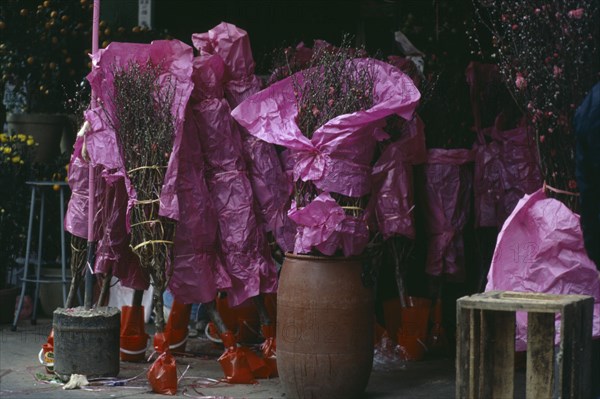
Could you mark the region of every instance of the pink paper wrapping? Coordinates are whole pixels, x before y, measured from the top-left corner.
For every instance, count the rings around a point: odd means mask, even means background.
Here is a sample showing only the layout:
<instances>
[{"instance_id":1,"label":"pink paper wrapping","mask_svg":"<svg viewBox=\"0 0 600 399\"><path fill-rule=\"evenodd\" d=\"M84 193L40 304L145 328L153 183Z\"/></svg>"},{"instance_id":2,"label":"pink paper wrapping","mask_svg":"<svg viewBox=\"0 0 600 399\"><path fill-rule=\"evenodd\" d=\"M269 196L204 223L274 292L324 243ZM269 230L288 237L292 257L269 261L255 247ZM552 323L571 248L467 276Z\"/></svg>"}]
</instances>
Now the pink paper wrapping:
<instances>
[{"instance_id":1,"label":"pink paper wrapping","mask_svg":"<svg viewBox=\"0 0 600 399\"><path fill-rule=\"evenodd\" d=\"M231 281L224 268L218 250L219 246L217 240L218 222L217 217L204 176L205 172L204 157L200 142L200 133L193 115L192 100L187 108L178 161L177 194L179 201L180 220L177 227L174 239L174 247L173 274L169 282L169 289L177 301L181 303L205 303L215 299L218 290L230 289ZM194 74L203 73L197 69Z\"/></svg>"},{"instance_id":2,"label":"pink paper wrapping","mask_svg":"<svg viewBox=\"0 0 600 399\"><path fill-rule=\"evenodd\" d=\"M193 44L203 53L219 55L223 61L225 69L223 76L225 96L230 107L234 108L247 98L260 90L261 82L254 73L255 62L252 55L250 42L247 32L231 24L221 23L207 33L192 35ZM274 231L285 211L284 207L288 198L283 171L274 145L264 142L249 134L244 128L240 127L243 155L247 162L250 181L254 197L258 204L260 218L259 223L266 231Z\"/></svg>"},{"instance_id":3,"label":"pink paper wrapping","mask_svg":"<svg viewBox=\"0 0 600 399\"><path fill-rule=\"evenodd\" d=\"M424 166L425 179L423 188L424 200L425 229L429 240L426 263L426 272L431 275L438 276L444 274L460 281L464 276L464 247L462 231L468 219L473 176L468 164L473 161L473 155L471 151L464 149L429 149L427 162Z\"/></svg>"},{"instance_id":4,"label":"pink paper wrapping","mask_svg":"<svg viewBox=\"0 0 600 399\"><path fill-rule=\"evenodd\" d=\"M359 162L364 162L365 146L371 147L376 139L373 134L373 128L379 125L384 118L395 113L406 119L410 119L420 97L419 92L408 77L394 67L375 60L356 59L352 61L360 64L371 63L375 74L374 105L367 110L339 116L329 121L314 132L312 139L303 136L295 122L297 115L296 101L293 92L293 77L285 79L250 97L231 112L235 119L253 135L265 141L289 148L294 159L294 179L314 182L317 187L324 191L332 191L349 196L360 197L370 192L370 166ZM302 71L295 75L301 85Z\"/></svg>"},{"instance_id":5,"label":"pink paper wrapping","mask_svg":"<svg viewBox=\"0 0 600 399\"><path fill-rule=\"evenodd\" d=\"M415 239L414 214L413 165L425 162L428 157L425 146L424 125L418 116L409 121L405 122L407 126L407 132L397 141L389 144L382 153L372 169L373 183L373 191L369 206L368 214L373 214L375 226L385 240L393 236L399 235Z\"/></svg>"},{"instance_id":6,"label":"pink paper wrapping","mask_svg":"<svg viewBox=\"0 0 600 399\"><path fill-rule=\"evenodd\" d=\"M218 218L220 243L226 270L231 280L231 287L228 291L228 300L232 307L238 305L247 299L262 293L275 292L277 287L277 274L266 240L257 223L251 186L243 157L242 143L238 129L230 114L230 108L224 98L221 84L224 68L223 60L218 56L200 56L195 62L196 70L202 72L194 74L194 82L201 95L200 101L192 106L205 159L207 183Z\"/></svg>"},{"instance_id":7,"label":"pink paper wrapping","mask_svg":"<svg viewBox=\"0 0 600 399\"><path fill-rule=\"evenodd\" d=\"M125 229L118 226L104 226L110 230L100 247L102 256L96 266L100 270L107 270L102 261L110 261L114 263L120 259L128 259L129 255L125 249L119 254L101 246L113 243L123 243L130 228L129 214L136 198L135 191L127 177L122 158L117 145L115 132L106 120L106 113L113 116L113 73L116 66L125 67L131 62L144 63L149 60L164 67L164 73L159 77L159 81L169 81L176 85L172 111L176 121L174 143L160 197L160 215L179 220L179 203L177 195L176 181L178 173L177 167L182 133L183 113L193 86L191 81L193 49L181 42L174 41L156 41L149 44L111 43L107 48L100 51L92 57L93 69L87 77L97 98L98 107L86 111L86 119L91 123L91 130L86 136L86 144L92 165L98 165L104 169L104 179L110 184L122 179L127 195L127 203L125 209L115 205L114 209L124 213ZM118 271L124 283L133 288L147 286L148 280L133 262L129 262L130 267ZM111 220L122 222L122 214L113 214Z\"/></svg>"},{"instance_id":8,"label":"pink paper wrapping","mask_svg":"<svg viewBox=\"0 0 600 399\"><path fill-rule=\"evenodd\" d=\"M494 127L483 129L482 133L491 136L492 142L485 144L475 144L475 175L474 179L475 223L476 227L501 227L504 222L524 194L529 194L542 187L542 179L537 160L537 155L532 131L525 126L521 126L514 129L503 131Z\"/></svg>"},{"instance_id":9,"label":"pink paper wrapping","mask_svg":"<svg viewBox=\"0 0 600 399\"><path fill-rule=\"evenodd\" d=\"M350 62L361 64L368 63L375 75L374 90L374 105L367 110L339 116L329 121L314 132L312 139L303 136L295 122L297 111L292 78L302 84L302 72L274 84L268 88L248 98L232 112L233 117L254 136L267 142L283 146L289 150L288 159L293 165L293 180L312 181L318 189L324 192L334 192L353 197L362 197L371 191L371 163L375 143L383 138L380 128L383 124L384 118L394 113L406 119L410 119L421 95L409 78L396 68L376 60L356 59ZM359 243L364 241L360 238L366 230L366 218L345 223L345 229L337 232L344 236L348 236L348 229L353 225L356 229L355 233ZM329 236L322 239L330 241L324 250L331 253L331 242L345 243L349 246L341 248L345 254L357 251L360 246L343 239ZM306 251L306 242L310 242L316 247L320 246L312 238L308 241L302 238L308 232L302 231L305 227L299 226L295 249Z\"/></svg>"},{"instance_id":10,"label":"pink paper wrapping","mask_svg":"<svg viewBox=\"0 0 600 399\"><path fill-rule=\"evenodd\" d=\"M500 231L488 276L486 291L495 290L507 290L521 292L539 292L555 294L577 294L594 296L593 337L600 337L600 279L594 263L587 257L583 244L583 240L579 222L579 216L573 213L559 201L546 197L541 189L531 195L526 195L520 200ZM527 336L526 327L526 313L517 312L516 350L521 351L526 349ZM559 319L557 314L556 325L556 342L559 340Z\"/></svg>"},{"instance_id":11,"label":"pink paper wrapping","mask_svg":"<svg viewBox=\"0 0 600 399\"><path fill-rule=\"evenodd\" d=\"M131 62L145 63L149 60L164 67L164 73L159 77L158 82L170 82L176 87L172 109L175 121L175 131L174 144L160 197L160 215L178 220L179 214L175 180L177 175L178 139L181 134L185 107L193 87L191 80L193 52L191 47L177 40L158 40L149 44L123 43L114 42L92 57L93 68L88 76L93 92L108 114L113 116L113 71L116 66L123 68ZM100 105L86 113L93 129L86 137L87 147L92 163L101 165L112 173L124 177L129 197L127 222L129 227L129 212L135 201L136 194L128 179L116 142L115 133L104 119L105 112Z\"/></svg>"},{"instance_id":12,"label":"pink paper wrapping","mask_svg":"<svg viewBox=\"0 0 600 399\"><path fill-rule=\"evenodd\" d=\"M142 269L138 258L130 248L130 237L126 230L126 210L128 199L125 183L122 177L116 178L105 172L102 177L105 184L102 207L100 209L103 215L103 234L98 243L96 251L95 273L105 273L112 272L113 276L119 278L122 286L138 290L145 290L149 288L150 279L147 273Z\"/></svg>"},{"instance_id":13,"label":"pink paper wrapping","mask_svg":"<svg viewBox=\"0 0 600 399\"><path fill-rule=\"evenodd\" d=\"M87 229L88 223L89 177L88 163L82 159L81 153L83 144L83 137L78 137L75 143L73 152L70 159L69 168L67 179L71 190L71 195L68 204L64 220L64 228L71 234L81 238L87 239L88 233ZM101 170L100 166L95 168L97 185L95 195L96 199L94 223L94 236L92 240L97 241L100 237L102 233L101 206L103 195L103 183L100 177Z\"/></svg>"}]
</instances>

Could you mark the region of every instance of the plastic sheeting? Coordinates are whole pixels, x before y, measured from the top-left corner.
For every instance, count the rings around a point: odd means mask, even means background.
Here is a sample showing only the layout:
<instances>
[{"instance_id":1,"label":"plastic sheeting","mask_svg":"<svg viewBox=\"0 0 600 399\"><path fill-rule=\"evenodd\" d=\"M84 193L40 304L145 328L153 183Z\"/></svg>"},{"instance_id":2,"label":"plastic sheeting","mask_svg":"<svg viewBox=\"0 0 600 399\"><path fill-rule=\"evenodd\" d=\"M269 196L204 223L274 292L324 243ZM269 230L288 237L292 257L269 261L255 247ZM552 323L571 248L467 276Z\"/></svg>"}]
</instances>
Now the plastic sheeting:
<instances>
[{"instance_id":1,"label":"plastic sheeting","mask_svg":"<svg viewBox=\"0 0 600 399\"><path fill-rule=\"evenodd\" d=\"M206 33L194 34L192 38L195 47L199 49L202 53L219 55L224 63L223 85L224 93L230 107L234 108L247 98L260 90L261 82L254 73L255 63L253 59L249 38L247 32L231 24L223 22ZM257 201L259 221L266 231L273 231L284 209L288 196L286 181L279 158L274 146L250 135L244 128L240 127L241 138L243 143L242 148L244 158L247 162L250 181L254 197Z\"/></svg>"},{"instance_id":2,"label":"plastic sheeting","mask_svg":"<svg viewBox=\"0 0 600 399\"><path fill-rule=\"evenodd\" d=\"M428 244L426 264L426 272L431 275L438 276L444 274L458 280L464 278L464 245L462 233L469 216L473 175L468 163L473 162L473 155L471 151L464 149L429 149L428 154L428 160L424 167L425 180L423 189L424 201L425 228L428 239Z\"/></svg>"},{"instance_id":3,"label":"plastic sheeting","mask_svg":"<svg viewBox=\"0 0 600 399\"><path fill-rule=\"evenodd\" d=\"M501 227L518 202L526 194L531 194L542 186L541 174L537 160L537 155L532 131L525 126L520 126L514 129L506 130L500 130L495 127L483 129L483 133L493 140L488 144L475 144L475 176L474 180L475 222L476 227Z\"/></svg>"},{"instance_id":4,"label":"plastic sheeting","mask_svg":"<svg viewBox=\"0 0 600 399\"><path fill-rule=\"evenodd\" d=\"M130 185L117 144L115 132L104 115L114 116L114 106L112 99L114 95L113 76L115 66L124 68L131 62L145 63L149 60L155 64L163 66L163 72L158 79L158 83L174 84L174 96L172 111L175 121L175 134L174 143L160 197L160 214L179 221L179 210L176 192L177 161L181 139L185 108L193 87L191 80L193 52L191 47L177 40L158 40L149 44L123 43L113 42L92 57L93 69L87 77L99 105L86 112L86 117L92 126L92 131L86 135L86 145L93 165L101 165L113 175L124 177L129 197L128 214L136 198L134 188Z\"/></svg>"},{"instance_id":5,"label":"plastic sheeting","mask_svg":"<svg viewBox=\"0 0 600 399\"><path fill-rule=\"evenodd\" d=\"M85 137L87 149L92 164L103 169L102 177L110 188L111 195L106 197L106 206L110 209L105 212L104 234L98 248L99 262L95 265L98 272L106 272L113 266L113 273L122 280L124 286L139 289L148 288L149 279L139 266L139 261L133 257L128 245L129 212L135 201L136 195L126 173L110 118L114 115L113 94L114 67L126 68L130 62L144 63L149 60L165 68L158 81L173 83L175 92L172 110L175 120L175 134L173 150L171 154L160 199L160 211L161 215L178 220L180 215L176 184L178 173L178 160L182 133L183 113L192 89L191 77L193 52L192 48L179 41L156 41L149 44L113 43L93 56L93 69L88 76L95 98L96 107L86 111L86 119L90 122L91 130Z\"/></svg>"},{"instance_id":6,"label":"plastic sheeting","mask_svg":"<svg viewBox=\"0 0 600 399\"><path fill-rule=\"evenodd\" d=\"M205 162L207 184L218 219L220 244L225 268L231 281L231 288L227 289L230 305L235 306L262 292L267 293L276 291L277 283L276 269L263 233L259 228L255 212L253 194L243 156L241 137L236 125L230 114L230 108L223 96L221 81L225 67L221 58L215 55L211 56L206 55L198 58L195 62L195 69L201 72L194 75L194 83L202 94L199 102L193 104L193 115L198 129Z\"/></svg>"},{"instance_id":7,"label":"plastic sheeting","mask_svg":"<svg viewBox=\"0 0 600 399\"><path fill-rule=\"evenodd\" d=\"M546 197L543 191L539 190L531 195L527 195L519 201L513 212L506 221L500 233L490 268L486 290L505 290L521 292L540 292L554 294L577 294L594 296L593 337L600 337L600 279L594 263L587 257L583 244L583 240L578 217L559 201ZM516 351L526 350L527 335L526 328L526 313L517 312ZM558 343L559 319L557 314L556 325Z\"/></svg>"},{"instance_id":8,"label":"plastic sheeting","mask_svg":"<svg viewBox=\"0 0 600 399\"><path fill-rule=\"evenodd\" d=\"M373 193L369 207L369 213L373 213L374 223L385 240L393 236L398 235L413 239L415 238L414 213L413 165L425 162L427 158L425 145L424 126L420 118L416 117L406 123L407 127L406 132L398 141L389 144L384 150L372 169L373 183Z\"/></svg>"},{"instance_id":9,"label":"plastic sheeting","mask_svg":"<svg viewBox=\"0 0 600 399\"><path fill-rule=\"evenodd\" d=\"M286 157L293 167L293 180L312 181L322 192L334 192L353 197L361 197L371 192L371 163L375 142L387 137L380 128L385 117L396 114L406 119L411 119L420 95L410 78L394 67L376 60L356 59L349 62L372 68L375 76L374 89L374 105L369 109L336 117L317 129L310 140L303 135L295 122L298 113L294 91L293 78L302 85L302 72L276 83L248 98L232 112L233 117L254 136L264 141L286 147L289 151ZM344 253L349 254L364 249L357 246L355 240L348 240L343 237L354 234L360 237L367 228L366 219L348 216L346 222L328 226L327 231L338 229L339 237L320 235L323 240L334 240L322 246L330 248L333 242L339 243ZM295 249L305 251L307 242L318 245L312 238L308 241L302 238L304 227L300 226ZM329 211L336 212L336 208L329 205ZM337 217L328 218L335 224Z\"/></svg>"}]
</instances>

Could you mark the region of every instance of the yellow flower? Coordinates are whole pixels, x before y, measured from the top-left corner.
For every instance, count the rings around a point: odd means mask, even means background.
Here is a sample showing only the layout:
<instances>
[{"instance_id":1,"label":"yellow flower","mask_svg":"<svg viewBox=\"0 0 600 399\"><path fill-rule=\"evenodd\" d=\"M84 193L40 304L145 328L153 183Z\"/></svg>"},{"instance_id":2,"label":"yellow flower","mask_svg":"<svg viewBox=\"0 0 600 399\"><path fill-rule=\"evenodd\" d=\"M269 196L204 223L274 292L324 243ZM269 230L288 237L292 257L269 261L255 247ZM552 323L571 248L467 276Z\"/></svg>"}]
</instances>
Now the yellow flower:
<instances>
[{"instance_id":1,"label":"yellow flower","mask_svg":"<svg viewBox=\"0 0 600 399\"><path fill-rule=\"evenodd\" d=\"M27 145L30 146L34 145L35 141L32 139L28 139L27 141Z\"/></svg>"},{"instance_id":2,"label":"yellow flower","mask_svg":"<svg viewBox=\"0 0 600 399\"><path fill-rule=\"evenodd\" d=\"M14 163L20 163L21 159L19 155L17 155L13 157L12 156L11 161Z\"/></svg>"},{"instance_id":3,"label":"yellow flower","mask_svg":"<svg viewBox=\"0 0 600 399\"><path fill-rule=\"evenodd\" d=\"M24 134L18 134L17 136L20 141L23 142L27 140L27 136Z\"/></svg>"},{"instance_id":4,"label":"yellow flower","mask_svg":"<svg viewBox=\"0 0 600 399\"><path fill-rule=\"evenodd\" d=\"M9 142L8 137L6 133L2 133L1 135L0 133L0 142L4 143L5 142Z\"/></svg>"},{"instance_id":5,"label":"yellow flower","mask_svg":"<svg viewBox=\"0 0 600 399\"><path fill-rule=\"evenodd\" d=\"M3 150L4 154L10 154L12 152L12 148L10 147L4 147Z\"/></svg>"}]
</instances>

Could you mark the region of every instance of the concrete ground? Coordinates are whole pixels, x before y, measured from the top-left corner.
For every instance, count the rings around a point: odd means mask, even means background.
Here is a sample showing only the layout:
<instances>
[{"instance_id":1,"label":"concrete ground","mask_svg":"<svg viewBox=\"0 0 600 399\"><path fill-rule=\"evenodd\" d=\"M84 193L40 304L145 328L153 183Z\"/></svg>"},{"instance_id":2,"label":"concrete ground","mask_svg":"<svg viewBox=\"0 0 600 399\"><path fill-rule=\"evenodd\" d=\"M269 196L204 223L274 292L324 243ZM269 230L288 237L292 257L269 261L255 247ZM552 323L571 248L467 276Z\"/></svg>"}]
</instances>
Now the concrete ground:
<instances>
[{"instance_id":1,"label":"concrete ground","mask_svg":"<svg viewBox=\"0 0 600 399\"><path fill-rule=\"evenodd\" d=\"M82 390L63 390L62 385L44 380L50 377L38 360L38 353L51 328L51 319L38 319L37 325L32 326L29 321L20 321L17 332L12 332L9 325L0 325L0 398L156 398L165 396L152 393L145 376L149 363L121 363L119 378L125 379L140 376L121 386L95 386ZM221 382L215 386L207 387L208 379L219 380L224 375L217 360L223 350L205 338L196 338L188 340L187 355L176 357L179 374L185 372L179 383L177 396L197 398L219 398L223 399L240 398L286 398L280 379L260 380L256 385L233 385ZM455 385L454 360L440 357L421 361L395 364L385 370L378 366L374 367L364 398L370 399L423 398L453 398Z\"/></svg>"}]
</instances>

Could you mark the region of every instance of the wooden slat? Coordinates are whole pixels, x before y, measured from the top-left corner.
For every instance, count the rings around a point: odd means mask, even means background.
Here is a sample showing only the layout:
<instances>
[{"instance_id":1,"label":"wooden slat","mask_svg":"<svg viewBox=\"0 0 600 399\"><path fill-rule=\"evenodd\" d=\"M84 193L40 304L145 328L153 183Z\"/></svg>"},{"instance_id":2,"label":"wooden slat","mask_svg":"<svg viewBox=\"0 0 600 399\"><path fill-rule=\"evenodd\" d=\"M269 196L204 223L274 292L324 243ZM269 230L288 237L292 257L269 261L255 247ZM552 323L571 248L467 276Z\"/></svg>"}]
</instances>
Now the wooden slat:
<instances>
[{"instance_id":1,"label":"wooden slat","mask_svg":"<svg viewBox=\"0 0 600 399\"><path fill-rule=\"evenodd\" d=\"M579 384L580 388L579 392L576 392L576 396L583 398L592 396L592 376L591 372L592 368L592 339L593 321L594 299L590 297L588 299L581 301L579 306L580 312L579 319L581 323L580 333L581 335L581 339L580 358L578 362L579 368L577 372L580 377Z\"/></svg>"},{"instance_id":2,"label":"wooden slat","mask_svg":"<svg viewBox=\"0 0 600 399\"><path fill-rule=\"evenodd\" d=\"M470 377L469 373L470 357L470 331L471 313L475 311L471 309L464 309L458 301L456 310L457 314L456 350L456 385L455 390L456 398L468 398Z\"/></svg>"},{"instance_id":3,"label":"wooden slat","mask_svg":"<svg viewBox=\"0 0 600 399\"><path fill-rule=\"evenodd\" d=\"M591 379L589 374L591 367L591 318L590 313L593 312L593 300L592 298L567 306L563 311L561 315L561 340L560 347L562 350L562 356L559 352L559 357L562 357L562 363L558 369L559 378L561 378L559 388L559 397L566 398L591 397Z\"/></svg>"},{"instance_id":4,"label":"wooden slat","mask_svg":"<svg viewBox=\"0 0 600 399\"><path fill-rule=\"evenodd\" d=\"M535 399L552 398L553 387L554 383L554 341L555 329L554 327L555 315L546 313L529 313L527 326L528 330L527 345L526 397L529 399Z\"/></svg>"},{"instance_id":5,"label":"wooden slat","mask_svg":"<svg viewBox=\"0 0 600 399\"><path fill-rule=\"evenodd\" d=\"M485 362L483 365L485 376L485 386L479 398L510 398L514 396L514 362L515 340L515 313L502 311L483 311L486 328L486 339Z\"/></svg>"},{"instance_id":6,"label":"wooden slat","mask_svg":"<svg viewBox=\"0 0 600 399\"><path fill-rule=\"evenodd\" d=\"M506 291L490 291L483 293L461 298L462 306L466 308L471 308L492 310L513 311L521 310L528 311L537 312L556 313L561 312L563 308L569 304L588 298L587 296L577 295L557 295L538 293L504 292Z\"/></svg>"}]
</instances>

